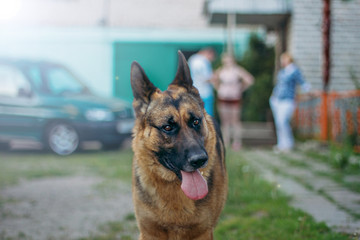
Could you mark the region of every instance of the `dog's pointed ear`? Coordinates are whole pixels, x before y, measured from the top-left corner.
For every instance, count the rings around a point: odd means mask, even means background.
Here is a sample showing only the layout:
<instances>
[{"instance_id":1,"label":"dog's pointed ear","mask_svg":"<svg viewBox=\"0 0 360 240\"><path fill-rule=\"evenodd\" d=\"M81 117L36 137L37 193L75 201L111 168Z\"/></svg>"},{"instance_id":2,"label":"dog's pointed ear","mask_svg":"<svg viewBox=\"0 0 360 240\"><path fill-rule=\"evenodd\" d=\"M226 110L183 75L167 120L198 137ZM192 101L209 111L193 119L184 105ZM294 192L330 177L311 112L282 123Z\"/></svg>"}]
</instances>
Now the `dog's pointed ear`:
<instances>
[{"instance_id":1,"label":"dog's pointed ear","mask_svg":"<svg viewBox=\"0 0 360 240\"><path fill-rule=\"evenodd\" d=\"M138 62L134 61L131 66L131 85L133 93L134 99L134 108L136 113L141 113L139 112L145 113L145 109L149 104L151 100L151 96L157 89L153 84L148 78L143 69Z\"/></svg>"},{"instance_id":2,"label":"dog's pointed ear","mask_svg":"<svg viewBox=\"0 0 360 240\"><path fill-rule=\"evenodd\" d=\"M192 90L191 89L193 86L193 82L191 77L190 70L184 55L183 54L179 49L178 54L178 67L177 72L175 78L171 84L172 85L176 85L184 87L188 90Z\"/></svg>"}]
</instances>

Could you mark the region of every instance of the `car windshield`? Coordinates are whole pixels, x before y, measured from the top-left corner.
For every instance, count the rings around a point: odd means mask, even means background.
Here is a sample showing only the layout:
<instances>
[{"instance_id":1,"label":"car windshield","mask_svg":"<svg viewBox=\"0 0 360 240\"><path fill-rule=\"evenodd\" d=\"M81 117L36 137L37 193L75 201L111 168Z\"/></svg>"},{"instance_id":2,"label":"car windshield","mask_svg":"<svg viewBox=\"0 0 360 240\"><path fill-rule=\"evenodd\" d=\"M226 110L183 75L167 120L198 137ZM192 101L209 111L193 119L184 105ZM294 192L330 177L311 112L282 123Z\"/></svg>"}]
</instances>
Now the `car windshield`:
<instances>
[{"instance_id":1,"label":"car windshield","mask_svg":"<svg viewBox=\"0 0 360 240\"><path fill-rule=\"evenodd\" d=\"M88 94L89 92L87 88L79 81L77 77L72 74L69 70L64 67L60 65L47 65L42 67L38 66L32 66L27 68L26 71L27 74L31 79L35 88L40 92L45 94L56 95L67 95Z\"/></svg>"},{"instance_id":2,"label":"car windshield","mask_svg":"<svg viewBox=\"0 0 360 240\"><path fill-rule=\"evenodd\" d=\"M76 94L84 92L84 86L68 71L64 68L54 67L50 67L46 69L46 74L47 84L50 92L55 95L72 94Z\"/></svg>"}]
</instances>

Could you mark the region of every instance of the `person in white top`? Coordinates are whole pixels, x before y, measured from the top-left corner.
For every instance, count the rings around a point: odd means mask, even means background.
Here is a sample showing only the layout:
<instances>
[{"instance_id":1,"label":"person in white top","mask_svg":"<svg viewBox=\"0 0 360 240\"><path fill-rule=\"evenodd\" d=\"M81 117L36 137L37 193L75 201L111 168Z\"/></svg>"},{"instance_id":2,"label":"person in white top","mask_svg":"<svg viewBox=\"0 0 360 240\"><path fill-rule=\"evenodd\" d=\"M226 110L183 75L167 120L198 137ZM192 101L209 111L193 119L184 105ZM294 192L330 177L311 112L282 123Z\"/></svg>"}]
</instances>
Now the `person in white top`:
<instances>
[{"instance_id":1,"label":"person in white top","mask_svg":"<svg viewBox=\"0 0 360 240\"><path fill-rule=\"evenodd\" d=\"M242 147L241 134L241 107L242 93L254 83L254 77L247 71L236 63L232 55L226 54L222 58L222 66L215 71L213 82L217 92L217 104L220 117L221 125L224 141L226 146L230 145L232 138L232 148L237 151Z\"/></svg>"},{"instance_id":2,"label":"person in white top","mask_svg":"<svg viewBox=\"0 0 360 240\"><path fill-rule=\"evenodd\" d=\"M199 91L200 96L203 100L206 112L210 115L214 117L214 100L213 87L211 81L213 74L211 63L215 58L215 51L211 48L204 48L197 53L191 56L188 61L189 66L191 75L194 85Z\"/></svg>"}]
</instances>

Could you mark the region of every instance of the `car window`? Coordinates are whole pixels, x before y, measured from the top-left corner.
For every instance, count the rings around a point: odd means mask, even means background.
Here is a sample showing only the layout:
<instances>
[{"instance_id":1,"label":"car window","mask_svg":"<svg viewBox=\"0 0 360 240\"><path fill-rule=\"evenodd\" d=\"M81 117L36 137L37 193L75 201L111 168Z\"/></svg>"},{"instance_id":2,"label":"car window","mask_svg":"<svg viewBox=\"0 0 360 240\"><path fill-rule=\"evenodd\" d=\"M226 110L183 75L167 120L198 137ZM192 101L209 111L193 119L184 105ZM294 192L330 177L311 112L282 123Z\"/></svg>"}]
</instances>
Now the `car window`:
<instances>
[{"instance_id":1,"label":"car window","mask_svg":"<svg viewBox=\"0 0 360 240\"><path fill-rule=\"evenodd\" d=\"M43 85L42 77L40 68L38 67L31 67L27 69L27 73L31 79L35 88L35 89L39 90L43 90L44 86Z\"/></svg>"},{"instance_id":2,"label":"car window","mask_svg":"<svg viewBox=\"0 0 360 240\"><path fill-rule=\"evenodd\" d=\"M49 87L50 92L51 92L56 95L66 93L80 93L82 92L84 88L75 78L72 74L65 69L61 68L50 68L47 72L48 87Z\"/></svg>"},{"instance_id":3,"label":"car window","mask_svg":"<svg viewBox=\"0 0 360 240\"><path fill-rule=\"evenodd\" d=\"M31 88L30 84L23 74L17 69L13 67L5 65L0 65L0 96L5 97L27 97L29 96L31 92Z\"/></svg>"}]
</instances>

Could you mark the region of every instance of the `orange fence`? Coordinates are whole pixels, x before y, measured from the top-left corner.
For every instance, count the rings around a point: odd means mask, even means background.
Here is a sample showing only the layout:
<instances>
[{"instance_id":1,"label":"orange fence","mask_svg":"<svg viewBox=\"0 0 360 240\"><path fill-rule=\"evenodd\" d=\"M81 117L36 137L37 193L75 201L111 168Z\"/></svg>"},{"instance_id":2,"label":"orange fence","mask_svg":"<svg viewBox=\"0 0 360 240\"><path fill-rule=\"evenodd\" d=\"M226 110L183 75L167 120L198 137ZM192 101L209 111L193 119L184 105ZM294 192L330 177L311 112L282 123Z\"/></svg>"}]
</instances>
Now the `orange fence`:
<instances>
[{"instance_id":1,"label":"orange fence","mask_svg":"<svg viewBox=\"0 0 360 240\"><path fill-rule=\"evenodd\" d=\"M323 93L319 94L301 95L298 98L298 102L294 120L294 126L297 133L300 137L314 138L326 141L330 139L334 141L341 142L349 136L355 136L355 149L360 152L360 90L353 90L355 91L335 92Z\"/></svg>"}]
</instances>

